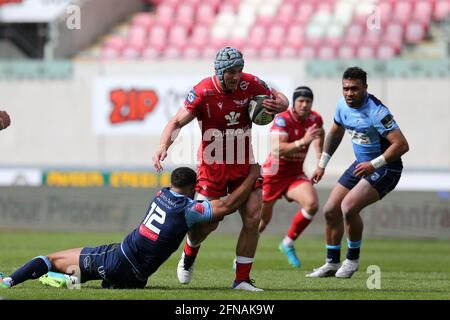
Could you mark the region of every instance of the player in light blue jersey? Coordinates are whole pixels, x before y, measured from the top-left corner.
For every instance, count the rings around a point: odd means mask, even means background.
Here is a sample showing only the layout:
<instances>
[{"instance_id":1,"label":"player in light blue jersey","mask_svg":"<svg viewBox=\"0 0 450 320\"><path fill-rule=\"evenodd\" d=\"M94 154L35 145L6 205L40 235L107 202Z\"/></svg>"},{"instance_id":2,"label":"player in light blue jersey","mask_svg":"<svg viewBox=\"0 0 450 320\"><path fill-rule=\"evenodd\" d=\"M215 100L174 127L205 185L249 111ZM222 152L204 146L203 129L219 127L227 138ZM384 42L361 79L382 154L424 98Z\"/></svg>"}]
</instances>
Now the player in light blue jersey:
<instances>
[{"instance_id":1,"label":"player in light blue jersey","mask_svg":"<svg viewBox=\"0 0 450 320\"><path fill-rule=\"evenodd\" d=\"M43 256L35 257L23 265L7 277L0 273L0 289L8 289L30 279L40 278L41 283L56 287L68 287L93 280L102 280L102 287L119 289L144 288L147 282L147 278L161 266L180 245L189 228L199 223L208 223L222 220L224 216L233 213L246 201L256 180L260 177L260 166L255 164L251 166L249 174L239 187L234 190L226 199L207 201L193 200L197 178L195 171L185 167L178 168L173 171L171 177L171 187L162 189L151 202L144 218L136 229L129 233L122 242L99 246L70 249ZM240 290L263 291L254 287L249 281L237 284L234 288Z\"/></svg>"},{"instance_id":2,"label":"player in light blue jersey","mask_svg":"<svg viewBox=\"0 0 450 320\"><path fill-rule=\"evenodd\" d=\"M343 96L338 102L333 124L326 138L323 152L317 168L312 177L313 182L318 183L324 175L326 165L339 145L345 132L350 134L356 159L350 167L345 171L332 191L323 209L326 222L327 259L325 265L308 274L307 277L325 277L334 276L340 278L350 278L358 269L363 227L363 222L360 215L361 210L367 206L381 199L397 185L403 168L401 156L409 150L408 143L389 110L381 101L367 92L367 76L365 71L357 67L351 67L344 72L342 82ZM346 259L341 266L340 259L341 240L346 229L348 249Z\"/></svg>"}]
</instances>

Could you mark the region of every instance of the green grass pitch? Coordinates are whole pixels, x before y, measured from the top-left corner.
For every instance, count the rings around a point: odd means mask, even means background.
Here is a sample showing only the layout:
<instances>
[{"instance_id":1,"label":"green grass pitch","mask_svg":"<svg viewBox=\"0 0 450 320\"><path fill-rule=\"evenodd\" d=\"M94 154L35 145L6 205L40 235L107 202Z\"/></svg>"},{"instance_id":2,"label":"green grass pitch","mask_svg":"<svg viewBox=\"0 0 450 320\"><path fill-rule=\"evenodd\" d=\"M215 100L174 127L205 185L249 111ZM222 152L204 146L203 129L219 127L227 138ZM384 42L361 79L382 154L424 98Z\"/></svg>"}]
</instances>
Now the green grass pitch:
<instances>
[{"instance_id":1,"label":"green grass pitch","mask_svg":"<svg viewBox=\"0 0 450 320\"><path fill-rule=\"evenodd\" d=\"M313 299L317 300L338 299L450 299L450 241L407 240L372 238L363 240L360 270L350 279L339 279L335 278L313 279L305 278L305 273L324 263L324 242L322 237L303 236L295 243L302 262L300 271L289 266L286 259L276 248L281 237L263 234L261 237L252 273L257 285L266 291L261 293L234 291L230 289L234 274L232 268L236 239L236 235L221 235L213 233L203 244L197 261L193 281L188 285L179 285L176 275L176 267L182 247L149 279L147 286L144 290L101 290L99 281L85 283L80 290L59 289L42 286L37 280L29 281L9 290L0 290L0 297L7 299L91 299L99 300L120 299L145 299L244 300L259 299L282 300ZM0 236L0 271L8 274L32 257L74 247L91 246L121 241L124 234L110 233L58 233L36 232L9 232L1 231ZM381 289L368 289L367 280L372 275L366 272L369 265L378 265L381 270ZM345 257L344 249L341 258Z\"/></svg>"}]
</instances>

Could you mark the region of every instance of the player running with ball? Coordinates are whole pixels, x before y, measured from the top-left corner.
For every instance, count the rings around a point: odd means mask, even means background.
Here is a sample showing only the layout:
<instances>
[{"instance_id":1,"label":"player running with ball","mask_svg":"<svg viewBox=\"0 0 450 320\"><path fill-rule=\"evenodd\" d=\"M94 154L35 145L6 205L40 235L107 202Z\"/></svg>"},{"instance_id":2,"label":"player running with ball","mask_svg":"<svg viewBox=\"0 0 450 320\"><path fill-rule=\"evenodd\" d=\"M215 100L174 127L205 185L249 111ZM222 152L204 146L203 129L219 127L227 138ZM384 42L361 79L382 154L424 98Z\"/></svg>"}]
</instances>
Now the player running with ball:
<instances>
[{"instance_id":1,"label":"player running with ball","mask_svg":"<svg viewBox=\"0 0 450 320\"><path fill-rule=\"evenodd\" d=\"M249 102L257 95L266 95L274 98L264 100L263 105L269 112L278 113L286 110L289 103L284 95L270 88L256 76L243 72L244 60L241 52L231 47L224 47L217 53L214 65L215 75L204 79L194 87L187 97L185 104L169 122L162 133L160 140L161 145L153 157L155 167L158 171L162 170L161 162L166 158L168 149L175 139L180 129L197 117L202 131L202 141L199 152L198 179L196 190L200 198L217 199L231 192L245 179L254 160L251 143L251 122L248 111ZM239 208L243 224L236 247L236 276L232 288L238 290L263 291L252 284L250 273L258 242L261 202L261 183L256 183L252 192L246 203ZM177 273L180 283L186 284L191 281L195 260L202 242L210 232L217 228L218 222L192 228L189 232L183 253L178 265Z\"/></svg>"}]
</instances>

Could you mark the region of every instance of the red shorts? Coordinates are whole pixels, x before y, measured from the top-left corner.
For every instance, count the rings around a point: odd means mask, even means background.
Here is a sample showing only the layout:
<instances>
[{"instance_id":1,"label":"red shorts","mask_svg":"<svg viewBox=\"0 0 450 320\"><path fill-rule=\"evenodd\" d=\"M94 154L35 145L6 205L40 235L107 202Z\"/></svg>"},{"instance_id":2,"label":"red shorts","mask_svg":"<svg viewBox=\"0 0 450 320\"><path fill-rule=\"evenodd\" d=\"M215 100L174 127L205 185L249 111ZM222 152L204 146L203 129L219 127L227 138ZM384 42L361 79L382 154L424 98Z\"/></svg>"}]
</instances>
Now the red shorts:
<instances>
[{"instance_id":1,"label":"red shorts","mask_svg":"<svg viewBox=\"0 0 450 320\"><path fill-rule=\"evenodd\" d=\"M309 178L302 172L296 172L298 173L290 174L262 175L264 179L263 186L263 202L271 202L276 200L282 197L282 195L285 195L288 190L296 187L304 182L310 182ZM287 201L292 201L292 200L286 197Z\"/></svg>"},{"instance_id":2,"label":"red shorts","mask_svg":"<svg viewBox=\"0 0 450 320\"><path fill-rule=\"evenodd\" d=\"M197 180L196 191L208 198L219 198L231 193L244 181L249 174L250 170L250 164L200 164L197 169ZM262 179L258 179L255 183L253 189L257 189L262 187Z\"/></svg>"}]
</instances>

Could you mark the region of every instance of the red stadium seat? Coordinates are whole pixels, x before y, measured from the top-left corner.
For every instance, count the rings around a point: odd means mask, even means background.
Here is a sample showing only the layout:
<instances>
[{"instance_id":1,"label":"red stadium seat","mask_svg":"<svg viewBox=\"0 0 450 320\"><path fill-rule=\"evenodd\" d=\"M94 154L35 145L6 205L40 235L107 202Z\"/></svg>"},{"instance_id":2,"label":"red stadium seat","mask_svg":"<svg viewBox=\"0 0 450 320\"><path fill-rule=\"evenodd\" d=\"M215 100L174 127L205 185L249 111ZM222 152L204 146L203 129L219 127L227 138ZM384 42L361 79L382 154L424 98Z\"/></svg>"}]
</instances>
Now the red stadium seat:
<instances>
[{"instance_id":1,"label":"red stadium seat","mask_svg":"<svg viewBox=\"0 0 450 320\"><path fill-rule=\"evenodd\" d=\"M418 43L419 42L425 38L425 29L422 23L418 21L412 21L406 26L405 37L405 41L410 44Z\"/></svg>"},{"instance_id":2,"label":"red stadium seat","mask_svg":"<svg viewBox=\"0 0 450 320\"><path fill-rule=\"evenodd\" d=\"M137 14L132 18L132 25L139 26L140 26L146 29L150 29L150 28L154 22L155 18L155 16L150 13L146 12L142 12Z\"/></svg>"},{"instance_id":3,"label":"red stadium seat","mask_svg":"<svg viewBox=\"0 0 450 320\"><path fill-rule=\"evenodd\" d=\"M385 59L390 59L395 57L397 53L396 54L396 50L394 47L387 43L381 43L377 50L377 54L376 55L378 59L387 60Z\"/></svg>"},{"instance_id":4,"label":"red stadium seat","mask_svg":"<svg viewBox=\"0 0 450 320\"><path fill-rule=\"evenodd\" d=\"M405 0L401 0L396 2L393 14L393 19L394 19L404 24L408 22L411 19L413 10L413 2Z\"/></svg>"},{"instance_id":5,"label":"red stadium seat","mask_svg":"<svg viewBox=\"0 0 450 320\"><path fill-rule=\"evenodd\" d=\"M260 58L265 59L273 59L277 57L278 55L278 50L274 48L269 46L266 46L262 48L260 52Z\"/></svg>"},{"instance_id":6,"label":"red stadium seat","mask_svg":"<svg viewBox=\"0 0 450 320\"><path fill-rule=\"evenodd\" d=\"M161 55L162 50L155 47L148 47L144 49L141 56L141 59L149 60L153 60L159 58Z\"/></svg>"},{"instance_id":7,"label":"red stadium seat","mask_svg":"<svg viewBox=\"0 0 450 320\"><path fill-rule=\"evenodd\" d=\"M193 30L189 41L190 43L198 48L204 47L209 41L209 37L210 33L209 28L203 25L196 25Z\"/></svg>"},{"instance_id":8,"label":"red stadium seat","mask_svg":"<svg viewBox=\"0 0 450 320\"><path fill-rule=\"evenodd\" d=\"M376 50L375 52L375 47L369 44L364 44L364 43L357 47L356 57L360 59L373 59L375 56Z\"/></svg>"},{"instance_id":9,"label":"red stadium seat","mask_svg":"<svg viewBox=\"0 0 450 320\"><path fill-rule=\"evenodd\" d=\"M435 9L433 13L433 18L437 20L442 20L447 17L450 13L450 1L446 0L437 0L435 5Z\"/></svg>"},{"instance_id":10,"label":"red stadium seat","mask_svg":"<svg viewBox=\"0 0 450 320\"><path fill-rule=\"evenodd\" d=\"M299 48L297 48L290 46L284 46L280 48L279 53L279 57L283 59L290 59L297 58L299 54Z\"/></svg>"},{"instance_id":11,"label":"red stadium seat","mask_svg":"<svg viewBox=\"0 0 450 320\"><path fill-rule=\"evenodd\" d=\"M324 60L331 60L336 58L336 50L334 46L328 45L324 45L320 47L319 47L317 55L318 58Z\"/></svg>"},{"instance_id":12,"label":"red stadium seat","mask_svg":"<svg viewBox=\"0 0 450 320\"><path fill-rule=\"evenodd\" d=\"M190 47L186 47L183 52L183 57L187 59L191 59L193 60L197 59L201 57L201 49L197 48L199 47L192 46L188 46Z\"/></svg>"},{"instance_id":13,"label":"red stadium seat","mask_svg":"<svg viewBox=\"0 0 450 320\"><path fill-rule=\"evenodd\" d=\"M307 45L303 47L302 47L299 52L302 59L312 59L316 58L316 48L313 46Z\"/></svg>"},{"instance_id":14,"label":"red stadium seat","mask_svg":"<svg viewBox=\"0 0 450 320\"><path fill-rule=\"evenodd\" d=\"M338 50L337 56L341 59L345 60L352 59L355 57L355 50L353 46L351 45L347 45L343 44L345 45L340 46Z\"/></svg>"}]
</instances>

